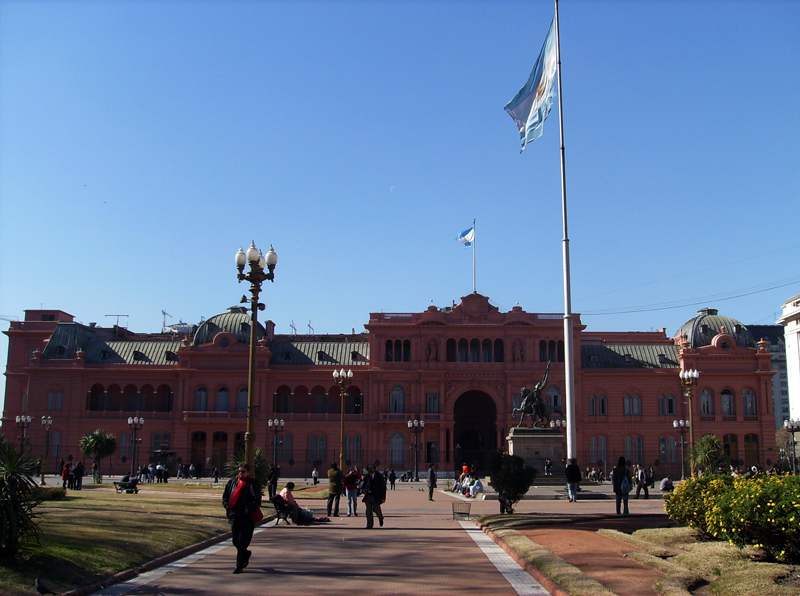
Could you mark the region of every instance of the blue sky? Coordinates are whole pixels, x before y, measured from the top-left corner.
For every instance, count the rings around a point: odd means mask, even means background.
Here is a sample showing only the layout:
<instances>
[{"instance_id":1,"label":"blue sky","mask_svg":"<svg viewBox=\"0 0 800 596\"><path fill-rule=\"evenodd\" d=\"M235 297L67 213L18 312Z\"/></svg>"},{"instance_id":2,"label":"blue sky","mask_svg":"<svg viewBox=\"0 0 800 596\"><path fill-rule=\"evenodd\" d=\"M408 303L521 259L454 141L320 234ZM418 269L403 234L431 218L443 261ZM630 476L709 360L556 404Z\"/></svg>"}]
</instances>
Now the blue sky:
<instances>
[{"instance_id":1,"label":"blue sky","mask_svg":"<svg viewBox=\"0 0 800 596\"><path fill-rule=\"evenodd\" d=\"M254 239L264 250L272 244L280 257L275 280L262 295L278 333L289 333L292 320L300 332L332 333L362 330L370 312L412 312L449 304L472 291L472 254L454 239L477 218L477 288L505 312L518 303L529 312L563 311L558 110L552 111L542 136L519 155L519 134L503 107L526 81L552 20L553 2L22 2L0 1L0 315L23 318L25 308L62 308L82 322L110 326L116 313L136 332L159 332L163 310L189 323L222 312L248 289L235 279L234 253ZM599 2L562 0L560 5L569 231L571 243L573 307L591 331L667 329L669 335L705 305L749 324L771 324L786 299L800 292L798 213L800 209L800 4L795 2ZM6 361L7 337L1 337L0 360Z\"/></svg>"}]
</instances>

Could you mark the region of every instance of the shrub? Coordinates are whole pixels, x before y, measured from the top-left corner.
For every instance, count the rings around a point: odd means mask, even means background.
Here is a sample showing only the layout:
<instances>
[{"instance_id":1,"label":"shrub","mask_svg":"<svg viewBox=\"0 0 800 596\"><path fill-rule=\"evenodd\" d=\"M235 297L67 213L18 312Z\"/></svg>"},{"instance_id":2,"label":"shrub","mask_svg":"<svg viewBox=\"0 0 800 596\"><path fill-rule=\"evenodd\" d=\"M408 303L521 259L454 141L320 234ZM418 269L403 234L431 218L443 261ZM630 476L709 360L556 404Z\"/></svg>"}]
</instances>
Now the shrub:
<instances>
[{"instance_id":1,"label":"shrub","mask_svg":"<svg viewBox=\"0 0 800 596\"><path fill-rule=\"evenodd\" d=\"M60 487L44 487L38 486L33 489L32 494L35 500L42 502L45 501L60 501L65 500L67 495L66 490Z\"/></svg>"},{"instance_id":2,"label":"shrub","mask_svg":"<svg viewBox=\"0 0 800 596\"><path fill-rule=\"evenodd\" d=\"M268 463L261 449L256 446L255 453L255 471L250 473L255 478L262 488L266 487L268 482ZM236 477L238 473L238 466L246 460L244 447L233 454L230 460L225 464L224 469L226 475L230 478Z\"/></svg>"},{"instance_id":3,"label":"shrub","mask_svg":"<svg viewBox=\"0 0 800 596\"><path fill-rule=\"evenodd\" d=\"M701 477L693 477L682 482L675 488L671 497L665 503L665 508L668 515L675 522L687 525L705 534L709 534L706 517L709 500L718 495L728 492L733 484L733 478L728 475L705 474Z\"/></svg>"},{"instance_id":4,"label":"shrub","mask_svg":"<svg viewBox=\"0 0 800 596\"><path fill-rule=\"evenodd\" d=\"M536 475L536 470L524 464L523 458L506 454L500 451L495 451L490 454L488 467L490 476L489 485L497 491L499 497L504 500L509 511L513 510L513 505L519 501L529 489Z\"/></svg>"},{"instance_id":5,"label":"shrub","mask_svg":"<svg viewBox=\"0 0 800 596\"><path fill-rule=\"evenodd\" d=\"M16 452L14 445L0 435L0 557L9 559L14 557L22 541L34 541L38 539L39 529L35 519L34 507L39 503L33 496L35 463L25 454Z\"/></svg>"},{"instance_id":6,"label":"shrub","mask_svg":"<svg viewBox=\"0 0 800 596\"><path fill-rule=\"evenodd\" d=\"M715 495L708 505L707 525L709 534L738 546L750 544L764 550L770 558L787 563L800 562L800 476L759 476L751 479L737 478L729 491Z\"/></svg>"}]
</instances>

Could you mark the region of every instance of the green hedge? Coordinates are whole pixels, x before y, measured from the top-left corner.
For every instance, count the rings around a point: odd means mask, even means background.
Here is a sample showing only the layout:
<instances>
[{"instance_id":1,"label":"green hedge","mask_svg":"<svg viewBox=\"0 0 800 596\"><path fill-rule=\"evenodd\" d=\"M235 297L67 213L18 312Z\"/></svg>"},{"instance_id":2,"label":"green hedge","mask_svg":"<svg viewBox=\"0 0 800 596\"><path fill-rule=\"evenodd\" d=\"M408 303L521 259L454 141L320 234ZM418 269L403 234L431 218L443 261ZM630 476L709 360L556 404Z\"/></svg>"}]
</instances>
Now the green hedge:
<instances>
[{"instance_id":1,"label":"green hedge","mask_svg":"<svg viewBox=\"0 0 800 596\"><path fill-rule=\"evenodd\" d=\"M752 545L762 549L774 560L789 563L800 563L800 477L787 475L763 476L748 479L708 475L701 478L692 478L679 486L665 506L668 514L673 520L690 526L714 538L727 541L738 546Z\"/></svg>"}]
</instances>

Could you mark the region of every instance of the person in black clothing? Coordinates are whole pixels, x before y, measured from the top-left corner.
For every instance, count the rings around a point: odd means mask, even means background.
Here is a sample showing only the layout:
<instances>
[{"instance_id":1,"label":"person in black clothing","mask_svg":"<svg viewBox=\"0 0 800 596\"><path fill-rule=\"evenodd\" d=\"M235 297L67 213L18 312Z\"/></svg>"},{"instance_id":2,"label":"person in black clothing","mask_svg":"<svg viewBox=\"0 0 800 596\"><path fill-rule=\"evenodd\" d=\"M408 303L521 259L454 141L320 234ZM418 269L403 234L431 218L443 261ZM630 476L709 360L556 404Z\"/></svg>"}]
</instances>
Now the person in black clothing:
<instances>
[{"instance_id":1,"label":"person in black clothing","mask_svg":"<svg viewBox=\"0 0 800 596\"><path fill-rule=\"evenodd\" d=\"M280 477L280 467L275 464L270 464L268 471L268 493L270 499L277 494L277 487L278 481Z\"/></svg>"},{"instance_id":2,"label":"person in black clothing","mask_svg":"<svg viewBox=\"0 0 800 596\"><path fill-rule=\"evenodd\" d=\"M568 490L569 502L575 502L577 498L578 487L581 480L581 474L580 467L578 466L576 458L571 458L569 464L566 468L566 474L568 486Z\"/></svg>"},{"instance_id":3,"label":"person in black clothing","mask_svg":"<svg viewBox=\"0 0 800 596\"><path fill-rule=\"evenodd\" d=\"M431 463L428 471L428 475L427 484L429 496L429 500L433 502L433 495L435 490L437 486L437 478L435 470L435 464Z\"/></svg>"},{"instance_id":4,"label":"person in black clothing","mask_svg":"<svg viewBox=\"0 0 800 596\"><path fill-rule=\"evenodd\" d=\"M366 529L372 529L374 524L373 515L377 515L380 526L384 526L384 516L380 506L385 502L386 496L386 486L384 476L375 470L374 464L369 464L367 470L369 471L362 481L362 487L363 501L365 505L367 525Z\"/></svg>"},{"instance_id":5,"label":"person in black clothing","mask_svg":"<svg viewBox=\"0 0 800 596\"><path fill-rule=\"evenodd\" d=\"M225 487L222 500L223 505L226 509L228 522L232 529L232 541L237 550L236 566L233 573L240 574L247 567L251 554L248 548L253 536L255 525L250 516L260 505L262 494L261 487L255 478L249 476L250 466L244 462L238 469L238 477L231 478Z\"/></svg>"}]
</instances>

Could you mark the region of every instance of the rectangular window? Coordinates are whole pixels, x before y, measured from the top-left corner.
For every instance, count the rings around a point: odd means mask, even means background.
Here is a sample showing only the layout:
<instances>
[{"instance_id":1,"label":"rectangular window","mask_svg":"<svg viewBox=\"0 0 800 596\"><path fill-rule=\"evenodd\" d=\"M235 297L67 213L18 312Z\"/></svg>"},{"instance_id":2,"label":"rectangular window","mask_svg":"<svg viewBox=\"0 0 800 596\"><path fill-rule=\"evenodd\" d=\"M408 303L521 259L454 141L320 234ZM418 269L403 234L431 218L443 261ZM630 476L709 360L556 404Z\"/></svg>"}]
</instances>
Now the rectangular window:
<instances>
[{"instance_id":1,"label":"rectangular window","mask_svg":"<svg viewBox=\"0 0 800 596\"><path fill-rule=\"evenodd\" d=\"M634 459L633 442L632 437L624 437L625 451L625 455L626 459L632 461L637 461Z\"/></svg>"},{"instance_id":2,"label":"rectangular window","mask_svg":"<svg viewBox=\"0 0 800 596\"><path fill-rule=\"evenodd\" d=\"M426 442L426 462L438 464L439 462L439 451L438 442Z\"/></svg>"},{"instance_id":3,"label":"rectangular window","mask_svg":"<svg viewBox=\"0 0 800 596\"><path fill-rule=\"evenodd\" d=\"M624 408L623 406L625 416L630 416L631 414L631 401L630 397L626 395L623 400Z\"/></svg>"},{"instance_id":4,"label":"rectangular window","mask_svg":"<svg viewBox=\"0 0 800 596\"><path fill-rule=\"evenodd\" d=\"M156 451L160 450L161 442L161 437L160 433L153 433L152 436L151 447L152 445L152 451Z\"/></svg>"},{"instance_id":5,"label":"rectangular window","mask_svg":"<svg viewBox=\"0 0 800 596\"><path fill-rule=\"evenodd\" d=\"M595 395L591 395L590 397L589 404L590 415L592 416L596 416L597 414L597 400Z\"/></svg>"},{"instance_id":6,"label":"rectangular window","mask_svg":"<svg viewBox=\"0 0 800 596\"><path fill-rule=\"evenodd\" d=\"M161 445L162 449L169 449L170 447L170 434L168 433L162 433L161 438Z\"/></svg>"},{"instance_id":7,"label":"rectangular window","mask_svg":"<svg viewBox=\"0 0 800 596\"><path fill-rule=\"evenodd\" d=\"M286 434L282 434L278 436L278 442L276 446L276 461L287 461L292 459L292 435Z\"/></svg>"},{"instance_id":8,"label":"rectangular window","mask_svg":"<svg viewBox=\"0 0 800 596\"><path fill-rule=\"evenodd\" d=\"M604 460L602 461L607 462L607 441L606 437L599 437L598 452L599 459Z\"/></svg>"},{"instance_id":9,"label":"rectangular window","mask_svg":"<svg viewBox=\"0 0 800 596\"><path fill-rule=\"evenodd\" d=\"M636 461L642 463L644 462L643 447L643 438L638 436L634 438L634 442L635 450L634 454Z\"/></svg>"},{"instance_id":10,"label":"rectangular window","mask_svg":"<svg viewBox=\"0 0 800 596\"><path fill-rule=\"evenodd\" d=\"M62 391L58 391L57 393L56 391L56 397L54 406L55 406L54 410L62 410L63 406L63 393Z\"/></svg>"},{"instance_id":11,"label":"rectangular window","mask_svg":"<svg viewBox=\"0 0 800 596\"><path fill-rule=\"evenodd\" d=\"M52 457L60 457L60 451L61 435L60 431L54 431L52 434Z\"/></svg>"},{"instance_id":12,"label":"rectangular window","mask_svg":"<svg viewBox=\"0 0 800 596\"><path fill-rule=\"evenodd\" d=\"M317 460L317 450L316 435L308 435L308 457L309 461L313 461Z\"/></svg>"},{"instance_id":13,"label":"rectangular window","mask_svg":"<svg viewBox=\"0 0 800 596\"><path fill-rule=\"evenodd\" d=\"M314 413L319 414L323 414L327 413L328 409L327 404L327 396L323 394L321 395L316 395L314 399L315 399L315 408Z\"/></svg>"},{"instance_id":14,"label":"rectangular window","mask_svg":"<svg viewBox=\"0 0 800 596\"><path fill-rule=\"evenodd\" d=\"M54 401L54 392L50 390L47 394L46 407L47 410L51 410L53 409Z\"/></svg>"},{"instance_id":15,"label":"rectangular window","mask_svg":"<svg viewBox=\"0 0 800 596\"><path fill-rule=\"evenodd\" d=\"M597 462L598 458L598 449L597 445L598 445L596 437L590 437L590 462Z\"/></svg>"},{"instance_id":16,"label":"rectangular window","mask_svg":"<svg viewBox=\"0 0 800 596\"><path fill-rule=\"evenodd\" d=\"M641 416L641 398L637 395L633 397L632 406L632 412L634 416Z\"/></svg>"},{"instance_id":17,"label":"rectangular window","mask_svg":"<svg viewBox=\"0 0 800 596\"><path fill-rule=\"evenodd\" d=\"M439 413L439 393L426 393L427 409L427 413L435 414Z\"/></svg>"},{"instance_id":18,"label":"rectangular window","mask_svg":"<svg viewBox=\"0 0 800 596\"><path fill-rule=\"evenodd\" d=\"M361 439L360 435L349 436L345 436L345 460L349 460L353 462L361 461Z\"/></svg>"}]
</instances>

